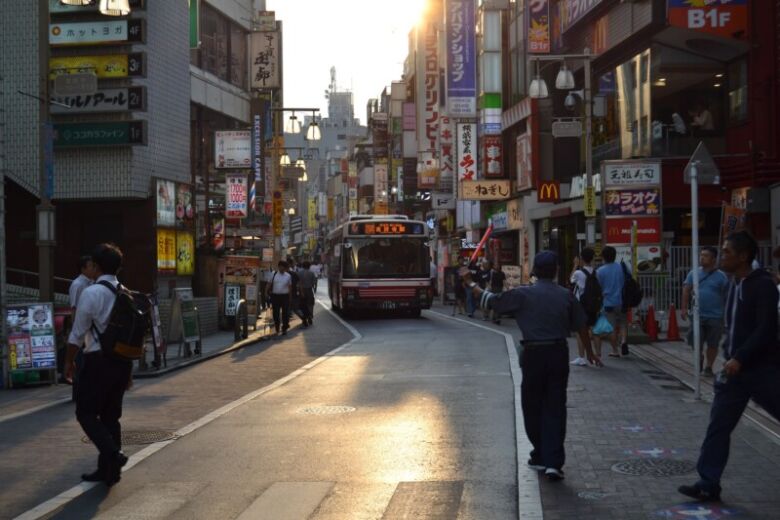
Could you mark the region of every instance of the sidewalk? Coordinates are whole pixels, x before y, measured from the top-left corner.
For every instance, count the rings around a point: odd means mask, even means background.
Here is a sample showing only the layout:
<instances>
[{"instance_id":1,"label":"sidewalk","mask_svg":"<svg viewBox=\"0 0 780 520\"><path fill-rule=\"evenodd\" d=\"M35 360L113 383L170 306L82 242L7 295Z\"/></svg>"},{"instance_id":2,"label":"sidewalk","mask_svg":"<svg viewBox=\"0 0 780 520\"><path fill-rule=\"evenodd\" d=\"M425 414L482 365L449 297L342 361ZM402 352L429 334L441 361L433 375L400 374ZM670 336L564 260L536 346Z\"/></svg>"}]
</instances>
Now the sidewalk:
<instances>
[{"instance_id":1,"label":"sidewalk","mask_svg":"<svg viewBox=\"0 0 780 520\"><path fill-rule=\"evenodd\" d=\"M200 355L186 355L186 351L177 344L169 345L167 351L167 365L156 369L152 366L151 355L148 355L146 370L140 370L138 362L134 364L134 379L154 378L222 355L263 340L270 329L264 330L265 313L257 321L256 331L250 325L247 339L236 342L233 331L222 331L202 338ZM66 383L53 385L23 387L10 390L0 389L0 423L14 417L71 400L72 387Z\"/></svg>"}]
</instances>

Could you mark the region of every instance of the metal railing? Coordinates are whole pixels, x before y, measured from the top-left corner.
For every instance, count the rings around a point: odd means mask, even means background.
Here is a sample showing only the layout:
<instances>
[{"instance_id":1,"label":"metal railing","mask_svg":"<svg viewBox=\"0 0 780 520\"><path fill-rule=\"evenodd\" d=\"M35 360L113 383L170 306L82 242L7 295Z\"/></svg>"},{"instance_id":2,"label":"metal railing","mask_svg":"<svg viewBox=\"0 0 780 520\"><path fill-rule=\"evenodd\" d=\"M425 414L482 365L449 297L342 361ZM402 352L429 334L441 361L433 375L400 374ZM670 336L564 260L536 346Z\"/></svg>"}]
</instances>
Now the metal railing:
<instances>
[{"instance_id":1,"label":"metal railing","mask_svg":"<svg viewBox=\"0 0 780 520\"><path fill-rule=\"evenodd\" d=\"M38 289L39 285L38 279L39 273L15 268L6 267L6 283L19 286ZM73 280L54 276L54 284L55 292L63 294L68 294L68 289Z\"/></svg>"}]
</instances>

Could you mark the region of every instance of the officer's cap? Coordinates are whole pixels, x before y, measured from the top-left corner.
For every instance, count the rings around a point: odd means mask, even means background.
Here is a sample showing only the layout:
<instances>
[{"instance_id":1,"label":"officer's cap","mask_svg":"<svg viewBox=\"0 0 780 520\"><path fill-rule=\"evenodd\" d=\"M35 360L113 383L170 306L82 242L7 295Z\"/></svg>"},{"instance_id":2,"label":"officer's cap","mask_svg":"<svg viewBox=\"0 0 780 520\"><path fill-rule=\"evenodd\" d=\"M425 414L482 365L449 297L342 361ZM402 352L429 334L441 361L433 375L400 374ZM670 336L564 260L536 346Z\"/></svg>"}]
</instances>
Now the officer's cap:
<instances>
[{"instance_id":1,"label":"officer's cap","mask_svg":"<svg viewBox=\"0 0 780 520\"><path fill-rule=\"evenodd\" d=\"M557 254L553 252L548 250L544 250L536 254L534 258L533 270L536 274L540 270L544 270L556 267L558 264L558 258Z\"/></svg>"}]
</instances>

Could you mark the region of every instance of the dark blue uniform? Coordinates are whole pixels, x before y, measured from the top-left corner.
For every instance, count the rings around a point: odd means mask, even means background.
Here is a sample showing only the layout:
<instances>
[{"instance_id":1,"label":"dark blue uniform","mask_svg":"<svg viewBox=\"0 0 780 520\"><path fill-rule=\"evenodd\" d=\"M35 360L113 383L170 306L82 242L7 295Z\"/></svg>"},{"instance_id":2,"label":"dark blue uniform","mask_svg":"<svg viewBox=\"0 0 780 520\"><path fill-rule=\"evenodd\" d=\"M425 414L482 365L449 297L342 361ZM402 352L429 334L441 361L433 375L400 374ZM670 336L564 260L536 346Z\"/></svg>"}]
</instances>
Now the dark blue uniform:
<instances>
[{"instance_id":1,"label":"dark blue uniform","mask_svg":"<svg viewBox=\"0 0 780 520\"><path fill-rule=\"evenodd\" d=\"M518 350L522 373L521 398L526 433L533 446L530 464L560 470L565 462L566 404L568 376L569 372L567 338L572 331L577 331L586 325L587 317L582 307L568 290L547 279L540 279L535 285L516 288L498 295L486 291L482 295L480 303L483 308L493 309L498 314L512 314L524 337Z\"/></svg>"}]
</instances>

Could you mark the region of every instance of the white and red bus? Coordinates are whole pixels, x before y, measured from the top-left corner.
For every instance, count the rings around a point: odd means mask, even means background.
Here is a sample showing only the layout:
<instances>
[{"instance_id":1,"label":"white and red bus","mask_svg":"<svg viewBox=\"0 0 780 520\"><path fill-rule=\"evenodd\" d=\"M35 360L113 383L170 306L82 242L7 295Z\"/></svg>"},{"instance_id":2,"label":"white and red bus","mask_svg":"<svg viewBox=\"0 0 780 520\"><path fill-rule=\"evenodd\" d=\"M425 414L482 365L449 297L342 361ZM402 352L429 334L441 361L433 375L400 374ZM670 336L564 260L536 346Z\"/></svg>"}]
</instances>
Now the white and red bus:
<instances>
[{"instance_id":1,"label":"white and red bus","mask_svg":"<svg viewBox=\"0 0 780 520\"><path fill-rule=\"evenodd\" d=\"M402 311L418 317L422 309L430 308L433 298L433 290L430 279L430 253L428 228L425 222L410 220L404 216L384 215L378 216L352 216L349 221L330 233L327 240L328 288L333 307L347 314L357 309L374 310Z\"/></svg>"}]
</instances>

